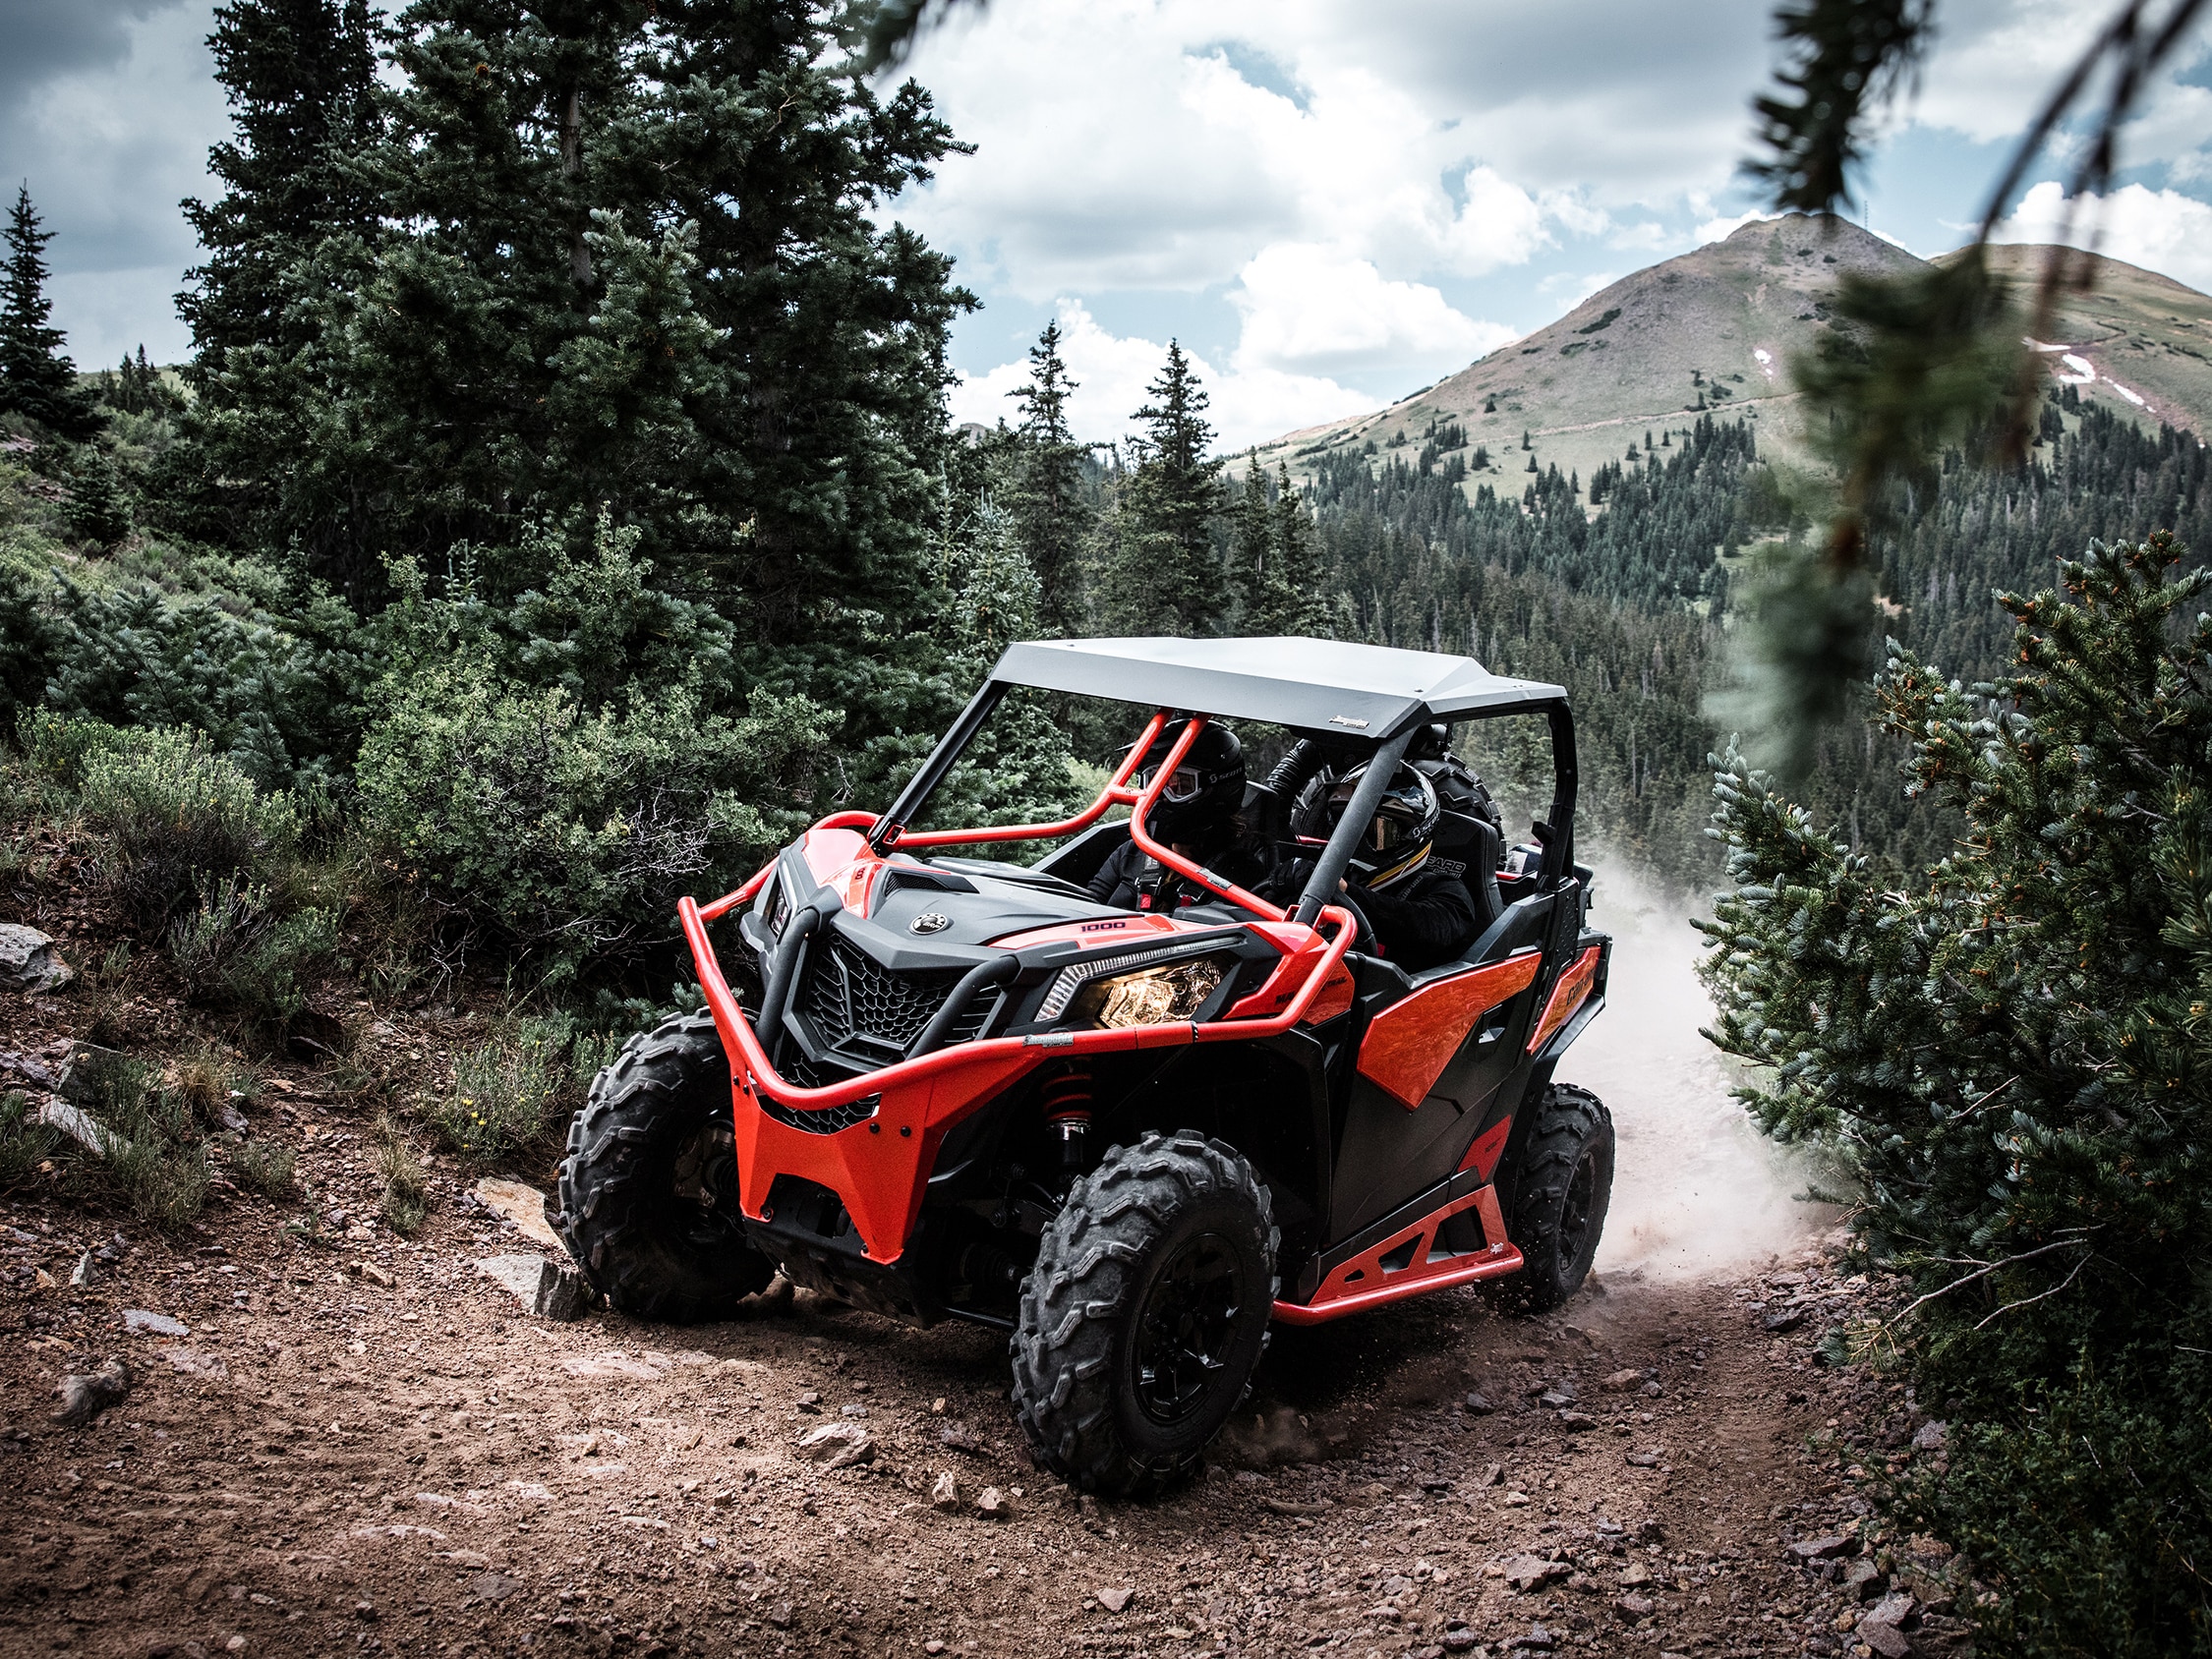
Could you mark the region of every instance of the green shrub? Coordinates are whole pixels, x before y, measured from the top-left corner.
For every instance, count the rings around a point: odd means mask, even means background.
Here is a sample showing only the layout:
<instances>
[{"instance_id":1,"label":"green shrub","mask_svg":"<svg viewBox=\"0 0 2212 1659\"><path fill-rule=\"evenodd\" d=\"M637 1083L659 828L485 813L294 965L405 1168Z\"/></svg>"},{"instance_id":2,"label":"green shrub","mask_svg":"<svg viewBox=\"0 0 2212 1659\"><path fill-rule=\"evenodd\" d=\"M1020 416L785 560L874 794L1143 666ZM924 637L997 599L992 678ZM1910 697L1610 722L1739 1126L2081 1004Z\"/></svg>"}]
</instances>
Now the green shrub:
<instances>
[{"instance_id":1,"label":"green shrub","mask_svg":"<svg viewBox=\"0 0 2212 1659\"><path fill-rule=\"evenodd\" d=\"M427 1217L428 1172L410 1140L388 1114L378 1117L377 1173L384 1185L379 1207L388 1224L402 1236L411 1237L419 1230Z\"/></svg>"},{"instance_id":2,"label":"green shrub","mask_svg":"<svg viewBox=\"0 0 2212 1659\"><path fill-rule=\"evenodd\" d=\"M28 1184L42 1163L58 1158L67 1144L65 1137L36 1120L27 1096L19 1090L0 1094L0 1192L12 1192Z\"/></svg>"},{"instance_id":3,"label":"green shrub","mask_svg":"<svg viewBox=\"0 0 2212 1659\"><path fill-rule=\"evenodd\" d=\"M140 1221L166 1230L183 1226L202 1213L211 1182L205 1141L189 1100L182 1092L155 1086L150 1068L136 1060L118 1059L95 1068L90 1077L91 1098L87 1108L102 1142L98 1154L73 1150L79 1184L107 1190L120 1198Z\"/></svg>"},{"instance_id":4,"label":"green shrub","mask_svg":"<svg viewBox=\"0 0 2212 1659\"><path fill-rule=\"evenodd\" d=\"M465 1050L457 1057L452 1090L430 1103L426 1115L446 1144L464 1159L478 1165L491 1163L535 1142L573 1113L598 1066L599 1039L586 1037L579 1055L579 1033L569 1015L511 1017L502 1021L490 1039Z\"/></svg>"},{"instance_id":5,"label":"green shrub","mask_svg":"<svg viewBox=\"0 0 2212 1659\"><path fill-rule=\"evenodd\" d=\"M391 690L364 742L357 773L365 828L382 851L424 874L439 894L476 924L549 954L555 978L573 973L586 957L665 943L673 936L673 904L680 892L732 887L808 815L755 804L787 800L808 775L814 755L828 740L831 717L809 702L758 694L742 719L703 714L695 694L680 685L655 697L637 691L619 708L586 713L562 690L517 686L465 661L425 667Z\"/></svg>"},{"instance_id":6,"label":"green shrub","mask_svg":"<svg viewBox=\"0 0 2212 1659\"><path fill-rule=\"evenodd\" d=\"M1961 814L1967 830L1954 854L1909 882L1852 853L1732 756L1716 784L1734 889L1717 901L1705 973L1719 1005L1715 1041L1764 1068L1740 1096L1768 1133L1822 1144L1857 1184L1855 1219L1869 1249L1911 1277L1921 1302L1884 1334L1917 1372L1918 1396L1954 1417L1948 1472L1925 1474L1897 1498L1908 1518L1959 1544L2004 1597L1984 1632L1983 1651L2138 1656L2212 1652L2212 618L2190 612L2212 587L2212 571L2178 572L2179 546L2164 533L2062 565L2063 591L2004 601L2018 622L2016 673L1969 692L1894 647L1878 688L1887 726L1912 743L1908 782Z\"/></svg>"},{"instance_id":7,"label":"green shrub","mask_svg":"<svg viewBox=\"0 0 2212 1659\"><path fill-rule=\"evenodd\" d=\"M272 1199L289 1198L295 1191L297 1150L283 1142L247 1138L230 1151L228 1159L229 1172L241 1186Z\"/></svg>"},{"instance_id":8,"label":"green shrub","mask_svg":"<svg viewBox=\"0 0 2212 1659\"><path fill-rule=\"evenodd\" d=\"M159 930L213 884L271 867L289 856L299 840L299 817L292 797L286 793L263 794L237 763L212 751L205 737L192 731L136 728L90 743L83 754L80 807L87 824L106 840L100 854L100 872L117 899L140 926Z\"/></svg>"},{"instance_id":9,"label":"green shrub","mask_svg":"<svg viewBox=\"0 0 2212 1659\"><path fill-rule=\"evenodd\" d=\"M281 1029L306 1007L306 971L332 954L339 937L335 912L312 907L281 915L271 900L269 889L235 872L205 888L197 907L173 922L168 933L171 957L188 987L196 996L237 1009L259 1025Z\"/></svg>"}]
</instances>

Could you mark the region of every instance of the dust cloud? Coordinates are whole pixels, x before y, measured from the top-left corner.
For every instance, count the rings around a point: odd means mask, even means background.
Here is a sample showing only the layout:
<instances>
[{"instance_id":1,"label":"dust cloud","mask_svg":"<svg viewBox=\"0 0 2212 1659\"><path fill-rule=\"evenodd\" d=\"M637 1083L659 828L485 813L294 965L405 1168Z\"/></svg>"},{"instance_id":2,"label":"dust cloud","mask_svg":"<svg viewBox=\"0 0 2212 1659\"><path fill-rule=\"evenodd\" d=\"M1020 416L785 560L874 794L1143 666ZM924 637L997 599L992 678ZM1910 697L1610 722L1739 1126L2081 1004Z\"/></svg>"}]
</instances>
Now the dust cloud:
<instances>
[{"instance_id":1,"label":"dust cloud","mask_svg":"<svg viewBox=\"0 0 2212 1659\"><path fill-rule=\"evenodd\" d=\"M1722 1275L1793 1249L1834 1219L1833 1209L1798 1201L1807 1177L1787 1153L1762 1138L1733 1099L1728 1064L1698 1029L1713 1022L1713 1004L1693 972L1703 942L1680 906L1663 902L1630 874L1600 862L1591 921L1615 937L1606 1006L1561 1061L1557 1078L1593 1089L1611 1110L1619 1146L1610 1211L1597 1264L1600 1273L1675 1280Z\"/></svg>"}]
</instances>

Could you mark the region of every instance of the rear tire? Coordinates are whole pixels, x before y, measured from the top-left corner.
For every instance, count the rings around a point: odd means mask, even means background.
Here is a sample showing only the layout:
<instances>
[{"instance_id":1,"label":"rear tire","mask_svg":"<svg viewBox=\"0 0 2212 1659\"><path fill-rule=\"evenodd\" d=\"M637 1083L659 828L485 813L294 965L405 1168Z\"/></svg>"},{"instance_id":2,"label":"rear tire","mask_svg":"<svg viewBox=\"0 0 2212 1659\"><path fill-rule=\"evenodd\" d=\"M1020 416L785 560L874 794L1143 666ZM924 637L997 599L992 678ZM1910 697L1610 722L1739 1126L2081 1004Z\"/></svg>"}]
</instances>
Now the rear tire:
<instances>
[{"instance_id":1,"label":"rear tire","mask_svg":"<svg viewBox=\"0 0 2212 1659\"><path fill-rule=\"evenodd\" d=\"M1500 1300L1525 1312L1543 1312L1555 1308L1581 1288L1594 1261L1607 1213L1615 1160L1615 1137L1608 1112L1597 1095L1574 1085L1553 1084L1543 1095L1525 1146L1507 1224L1508 1236L1524 1253L1524 1270L1496 1284Z\"/></svg>"},{"instance_id":2,"label":"rear tire","mask_svg":"<svg viewBox=\"0 0 2212 1659\"><path fill-rule=\"evenodd\" d=\"M613 1062L599 1074L570 1128L558 1184L560 1213L553 1223L588 1279L621 1311L640 1319L688 1324L727 1317L741 1299L769 1285L775 1265L747 1242L737 1207L729 1066L710 1015L693 1013L628 1039Z\"/></svg>"},{"instance_id":3,"label":"rear tire","mask_svg":"<svg viewBox=\"0 0 2212 1659\"><path fill-rule=\"evenodd\" d=\"M1042 1239L1033 1271L1023 1285L1019 1320L1011 1344L1016 1411L1035 1456L1081 1491L1128 1497L1152 1495L1189 1476L1243 1396L1267 1341L1279 1242L1266 1190L1242 1155L1192 1130L1112 1149L1093 1173L1077 1180Z\"/></svg>"}]
</instances>

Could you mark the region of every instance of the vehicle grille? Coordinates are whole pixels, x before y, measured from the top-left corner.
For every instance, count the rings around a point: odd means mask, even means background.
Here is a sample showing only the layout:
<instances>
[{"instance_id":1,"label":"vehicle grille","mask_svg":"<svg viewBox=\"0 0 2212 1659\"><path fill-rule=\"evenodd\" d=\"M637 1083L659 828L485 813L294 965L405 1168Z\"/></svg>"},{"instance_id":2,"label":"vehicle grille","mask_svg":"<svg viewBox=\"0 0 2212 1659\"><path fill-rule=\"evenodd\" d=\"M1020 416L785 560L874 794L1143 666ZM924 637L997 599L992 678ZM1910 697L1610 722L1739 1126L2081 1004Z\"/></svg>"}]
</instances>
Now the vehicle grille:
<instances>
[{"instance_id":1,"label":"vehicle grille","mask_svg":"<svg viewBox=\"0 0 2212 1659\"><path fill-rule=\"evenodd\" d=\"M833 933L814 953L798 1005L831 1049L868 1050L897 1058L928 1023L961 977L960 969L893 973ZM948 1045L973 1040L987 1024L999 999L995 993L977 997L948 1035Z\"/></svg>"}]
</instances>

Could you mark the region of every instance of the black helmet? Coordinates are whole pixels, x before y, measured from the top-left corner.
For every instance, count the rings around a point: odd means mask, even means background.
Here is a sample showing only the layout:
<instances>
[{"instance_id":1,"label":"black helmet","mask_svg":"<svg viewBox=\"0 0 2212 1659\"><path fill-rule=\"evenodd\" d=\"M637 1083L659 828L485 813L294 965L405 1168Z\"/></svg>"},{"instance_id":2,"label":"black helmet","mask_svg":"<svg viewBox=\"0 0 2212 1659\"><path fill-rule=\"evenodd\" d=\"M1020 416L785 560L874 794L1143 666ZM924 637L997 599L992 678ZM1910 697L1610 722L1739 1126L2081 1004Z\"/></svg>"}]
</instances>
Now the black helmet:
<instances>
[{"instance_id":1,"label":"black helmet","mask_svg":"<svg viewBox=\"0 0 2212 1659\"><path fill-rule=\"evenodd\" d=\"M1420 769L1402 762L1355 849L1347 873L1358 886L1370 890L1381 890L1417 873L1430 855L1438 826L1441 808L1435 788ZM1314 845L1331 838L1367 772L1363 765L1335 778L1324 772L1303 792L1296 816L1301 839Z\"/></svg>"},{"instance_id":2,"label":"black helmet","mask_svg":"<svg viewBox=\"0 0 2212 1659\"><path fill-rule=\"evenodd\" d=\"M1213 826L1224 824L1244 806L1246 775L1241 744L1234 732L1220 723L1209 721L1202 725L1169 781L1147 823L1148 831L1159 840L1188 839ZM1172 720L1148 748L1135 776L1139 787L1147 786L1181 735L1184 722Z\"/></svg>"}]
</instances>

